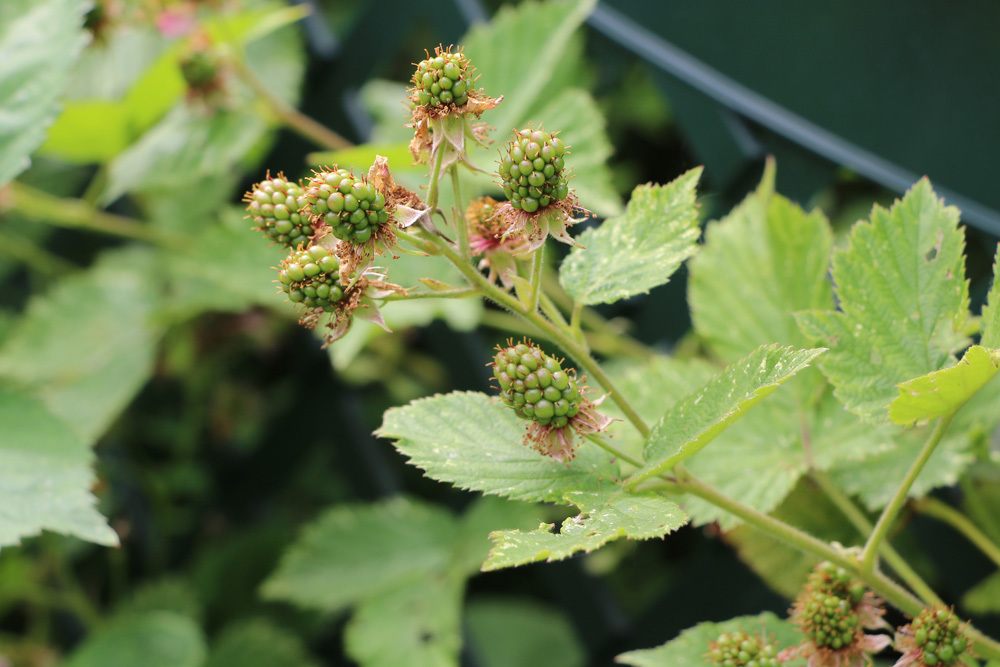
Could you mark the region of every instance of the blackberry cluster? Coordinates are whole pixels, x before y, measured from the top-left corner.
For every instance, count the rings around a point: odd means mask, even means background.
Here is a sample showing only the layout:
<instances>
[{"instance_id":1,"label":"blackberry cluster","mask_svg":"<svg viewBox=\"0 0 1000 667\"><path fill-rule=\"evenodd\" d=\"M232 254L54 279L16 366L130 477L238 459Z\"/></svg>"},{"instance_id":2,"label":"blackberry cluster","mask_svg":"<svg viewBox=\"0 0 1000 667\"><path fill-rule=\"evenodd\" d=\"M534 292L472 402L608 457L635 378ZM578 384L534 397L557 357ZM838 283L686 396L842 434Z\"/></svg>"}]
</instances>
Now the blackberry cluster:
<instances>
[{"instance_id":1,"label":"blackberry cluster","mask_svg":"<svg viewBox=\"0 0 1000 667\"><path fill-rule=\"evenodd\" d=\"M256 227L277 243L293 248L306 244L315 231L308 217L300 213L304 205L303 187L279 175L275 178L262 181L254 186L243 198L248 204L247 209Z\"/></svg>"},{"instance_id":2,"label":"blackberry cluster","mask_svg":"<svg viewBox=\"0 0 1000 667\"><path fill-rule=\"evenodd\" d=\"M451 104L462 106L468 102L468 94L472 87L473 70L468 60L462 52L451 52L438 47L435 51L435 55L420 62L412 78L415 89L415 103L421 106L434 107Z\"/></svg>"},{"instance_id":3,"label":"blackberry cluster","mask_svg":"<svg viewBox=\"0 0 1000 667\"><path fill-rule=\"evenodd\" d=\"M217 86L220 73L220 59L216 53L208 49L195 49L179 60L179 68L184 79L190 89L198 91L210 90Z\"/></svg>"},{"instance_id":4,"label":"blackberry cluster","mask_svg":"<svg viewBox=\"0 0 1000 667\"><path fill-rule=\"evenodd\" d=\"M309 308L320 308L328 312L335 310L337 305L344 297L344 285L340 282L339 271L339 260L330 251L320 245L314 245L305 250L295 250L282 262L278 276L281 288L292 302L302 304Z\"/></svg>"},{"instance_id":5,"label":"blackberry cluster","mask_svg":"<svg viewBox=\"0 0 1000 667\"><path fill-rule=\"evenodd\" d=\"M846 570L832 563L825 562L818 565L811 573L806 586L797 604L796 620L810 642L817 647L836 651L852 645L863 633L863 624L857 609L865 596L865 587L852 578Z\"/></svg>"},{"instance_id":6,"label":"blackberry cluster","mask_svg":"<svg viewBox=\"0 0 1000 667\"><path fill-rule=\"evenodd\" d=\"M775 646L758 637L750 635L744 632L722 633L710 646L708 656L713 665L720 667L780 667Z\"/></svg>"},{"instance_id":7,"label":"blackberry cluster","mask_svg":"<svg viewBox=\"0 0 1000 667\"><path fill-rule=\"evenodd\" d=\"M554 428L562 428L579 412L582 399L572 370L568 371L563 370L559 361L547 355L538 347L528 341L498 349L494 359L494 376L500 387L501 400L515 411L518 416Z\"/></svg>"},{"instance_id":8,"label":"blackberry cluster","mask_svg":"<svg viewBox=\"0 0 1000 667\"><path fill-rule=\"evenodd\" d=\"M362 244L370 240L378 226L385 224L389 219L385 196L370 183L355 177L349 170L333 168L317 173L308 184L306 194L309 210L315 219L328 225L336 238L355 244Z\"/></svg>"},{"instance_id":9,"label":"blackberry cluster","mask_svg":"<svg viewBox=\"0 0 1000 667\"><path fill-rule=\"evenodd\" d=\"M529 213L533 213L567 197L569 192L566 176L564 158L568 148L564 142L552 133L526 129L515 131L515 135L500 163L499 174L505 195L514 207Z\"/></svg>"},{"instance_id":10,"label":"blackberry cluster","mask_svg":"<svg viewBox=\"0 0 1000 667\"><path fill-rule=\"evenodd\" d=\"M913 621L910 626L915 641L922 653L920 664L930 667L941 666L947 667L959 663L968 645L960 621L951 609L925 609Z\"/></svg>"}]
</instances>

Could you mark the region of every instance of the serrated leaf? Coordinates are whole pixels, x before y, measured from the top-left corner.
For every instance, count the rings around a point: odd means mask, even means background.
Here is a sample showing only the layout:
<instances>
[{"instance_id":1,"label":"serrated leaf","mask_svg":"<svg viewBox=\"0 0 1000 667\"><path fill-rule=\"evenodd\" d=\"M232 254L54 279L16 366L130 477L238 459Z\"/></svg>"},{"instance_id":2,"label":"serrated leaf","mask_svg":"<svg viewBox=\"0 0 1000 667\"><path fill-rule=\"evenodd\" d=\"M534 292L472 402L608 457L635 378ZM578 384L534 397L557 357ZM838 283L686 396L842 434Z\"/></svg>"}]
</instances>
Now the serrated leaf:
<instances>
[{"instance_id":1,"label":"serrated leaf","mask_svg":"<svg viewBox=\"0 0 1000 667\"><path fill-rule=\"evenodd\" d=\"M461 605L464 581L459 577L436 575L422 578L407 586L385 592L367 600L361 604L345 629L345 648L348 655L365 667L456 667L461 643Z\"/></svg>"},{"instance_id":2,"label":"serrated leaf","mask_svg":"<svg viewBox=\"0 0 1000 667\"><path fill-rule=\"evenodd\" d=\"M708 646L724 633L744 632L754 635L763 634L777 645L778 650L795 646L803 641L802 635L795 626L769 612L758 615L738 617L719 623L702 623L684 631L676 638L656 648L632 651L617 656L616 662L637 667L712 667L713 663L707 658ZM789 667L800 667L805 661L794 659L783 664Z\"/></svg>"},{"instance_id":3,"label":"serrated leaf","mask_svg":"<svg viewBox=\"0 0 1000 667\"><path fill-rule=\"evenodd\" d=\"M981 319L982 333L980 344L984 347L992 349L1000 349L1000 244L997 251L993 267L994 277L992 286L987 298L987 304L983 307Z\"/></svg>"},{"instance_id":4,"label":"serrated leaf","mask_svg":"<svg viewBox=\"0 0 1000 667\"><path fill-rule=\"evenodd\" d=\"M793 313L813 309L833 309L832 291L827 276L833 234L826 219L819 210L807 214L795 204L773 192L773 172L767 173L760 187L724 218L707 226L704 246L690 263L689 298L694 328L715 355L726 361L734 361L761 344L776 343L804 347L809 343L797 328Z\"/></svg>"},{"instance_id":5,"label":"serrated leaf","mask_svg":"<svg viewBox=\"0 0 1000 667\"><path fill-rule=\"evenodd\" d=\"M487 496L480 496L465 512L461 518L457 538L454 545L454 554L451 568L452 572L468 575L478 572L489 551L491 545L489 537L492 532L501 529L529 529L539 524L543 517L542 506Z\"/></svg>"},{"instance_id":6,"label":"serrated leaf","mask_svg":"<svg viewBox=\"0 0 1000 667\"><path fill-rule=\"evenodd\" d=\"M551 562L564 559L580 552L588 553L620 538L643 540L662 537L688 523L688 517L674 502L656 494L632 494L618 492L613 494L576 493L568 496L582 511L579 515L564 520L558 530L551 524L543 524L534 531L511 530L497 531L491 535L493 546L483 566L484 572L541 561Z\"/></svg>"},{"instance_id":7,"label":"serrated leaf","mask_svg":"<svg viewBox=\"0 0 1000 667\"><path fill-rule=\"evenodd\" d=\"M966 592L962 599L962 605L967 612L974 614L1000 614L1000 571L983 580L973 588Z\"/></svg>"},{"instance_id":8,"label":"serrated leaf","mask_svg":"<svg viewBox=\"0 0 1000 667\"><path fill-rule=\"evenodd\" d=\"M885 421L888 404L897 396L896 384L947 366L953 353L965 345L964 324L968 317L968 298L963 259L964 239L958 227L959 210L944 205L925 178L916 184L889 211L875 205L869 221L856 224L846 247L834 252L833 273L840 310L800 313L799 323L806 335L828 342L832 350L818 364L835 388L837 396L847 408L870 421Z\"/></svg>"},{"instance_id":9,"label":"serrated leaf","mask_svg":"<svg viewBox=\"0 0 1000 667\"><path fill-rule=\"evenodd\" d=\"M842 461L830 469L830 475L840 488L850 495L858 497L869 510L876 511L886 506L891 499L896 485L904 478L928 436L928 428L921 428L897 434L892 447L859 461ZM948 431L933 453L909 492L909 497L921 497L936 488L954 485L974 459L970 449L970 439L967 433L957 427Z\"/></svg>"},{"instance_id":10,"label":"serrated leaf","mask_svg":"<svg viewBox=\"0 0 1000 667\"><path fill-rule=\"evenodd\" d=\"M203 667L315 667L319 664L313 659L297 636L262 619L252 619L234 624L226 628L214 642L208 657Z\"/></svg>"},{"instance_id":11,"label":"serrated leaf","mask_svg":"<svg viewBox=\"0 0 1000 667\"><path fill-rule=\"evenodd\" d=\"M823 349L798 350L793 348L773 345L761 347L743 359L731 365L697 392L690 394L670 408L654 427L646 444L646 464L628 480L631 485L665 471L695 454L753 406L775 391L778 387L806 367L822 353Z\"/></svg>"},{"instance_id":12,"label":"serrated leaf","mask_svg":"<svg viewBox=\"0 0 1000 667\"><path fill-rule=\"evenodd\" d=\"M36 535L45 530L69 534L82 539L106 545L117 545L117 537L95 507L96 501L90 490L94 483L92 468L93 456L88 445L65 424L37 400L11 389L0 387L0 547L16 544L23 538Z\"/></svg>"},{"instance_id":13,"label":"serrated leaf","mask_svg":"<svg viewBox=\"0 0 1000 667\"><path fill-rule=\"evenodd\" d=\"M158 300L155 284L151 282L148 267L151 251L134 249L107 253L92 270L65 278L47 292L35 297L0 349L0 376L32 390L85 441L90 442L100 436L146 381L151 372L159 333L150 321Z\"/></svg>"},{"instance_id":14,"label":"serrated leaf","mask_svg":"<svg viewBox=\"0 0 1000 667\"><path fill-rule=\"evenodd\" d=\"M102 628L92 636L64 663L65 667L107 667L111 665L142 665L146 667L200 667L205 657L205 647L201 631L191 619L174 613L159 611L122 618Z\"/></svg>"},{"instance_id":15,"label":"serrated leaf","mask_svg":"<svg viewBox=\"0 0 1000 667\"><path fill-rule=\"evenodd\" d=\"M4 56L0 61L0 107L3 111L0 121L0 185L6 184L29 165L28 157L43 141L46 129L55 117L58 98L66 85L72 65L87 42L87 33L82 29L83 15L88 5L81 0L4 0L0 5L0 51Z\"/></svg>"},{"instance_id":16,"label":"serrated leaf","mask_svg":"<svg viewBox=\"0 0 1000 667\"><path fill-rule=\"evenodd\" d=\"M262 586L266 598L287 600L306 607L332 611L419 579L429 572L443 569L450 561L457 528L454 518L442 509L401 499L396 499L376 504L337 506L309 525L291 548L285 553L277 570Z\"/></svg>"},{"instance_id":17,"label":"serrated leaf","mask_svg":"<svg viewBox=\"0 0 1000 667\"><path fill-rule=\"evenodd\" d=\"M454 392L413 401L408 405L387 410L376 435L395 440L395 446L410 462L435 480L450 483L459 488L520 500L566 503L565 495L570 492L611 490L616 487L617 468L606 455L595 447L582 447L576 459L567 464L541 455L523 444L525 423L495 399L476 392Z\"/></svg>"},{"instance_id":18,"label":"serrated leaf","mask_svg":"<svg viewBox=\"0 0 1000 667\"><path fill-rule=\"evenodd\" d=\"M565 290L579 302L590 305L616 301L647 292L654 287L664 284L686 259L696 252L699 231L695 188L702 172L702 168L694 168L666 185L642 185L635 188L624 215L607 220L598 227L586 231L577 238L582 247L573 248L560 267L560 281Z\"/></svg>"},{"instance_id":19,"label":"serrated leaf","mask_svg":"<svg viewBox=\"0 0 1000 667\"><path fill-rule=\"evenodd\" d=\"M570 623L561 613L528 599L491 597L474 599L466 608L465 621L469 631L474 654L482 667L523 667L527 665L544 665L548 667L583 667L586 657Z\"/></svg>"},{"instance_id":20,"label":"serrated leaf","mask_svg":"<svg viewBox=\"0 0 1000 667\"><path fill-rule=\"evenodd\" d=\"M790 546L781 541L751 526L743 525L727 533L726 541L734 546L740 558L759 576L777 592L789 599L793 599L799 592L812 568L821 560ZM773 513L774 516L827 542L834 542L847 546L857 545L862 538L844 516L830 501L811 484L800 481L794 490Z\"/></svg>"},{"instance_id":21,"label":"serrated leaf","mask_svg":"<svg viewBox=\"0 0 1000 667\"><path fill-rule=\"evenodd\" d=\"M956 365L930 373L899 384L899 396L889 405L889 414L892 421L902 425L911 425L919 421L928 420L953 414L968 401L995 376L1000 368L1000 351L991 351L977 345L969 348L963 357Z\"/></svg>"}]
</instances>

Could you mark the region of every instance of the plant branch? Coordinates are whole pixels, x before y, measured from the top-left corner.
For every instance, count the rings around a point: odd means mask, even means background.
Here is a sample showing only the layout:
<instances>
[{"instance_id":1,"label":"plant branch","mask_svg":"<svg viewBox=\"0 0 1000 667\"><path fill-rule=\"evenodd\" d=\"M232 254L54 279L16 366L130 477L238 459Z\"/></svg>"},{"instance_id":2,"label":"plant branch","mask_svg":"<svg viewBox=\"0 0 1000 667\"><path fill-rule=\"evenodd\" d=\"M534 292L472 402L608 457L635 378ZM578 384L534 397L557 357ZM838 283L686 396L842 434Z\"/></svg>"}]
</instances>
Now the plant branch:
<instances>
[{"instance_id":1,"label":"plant branch","mask_svg":"<svg viewBox=\"0 0 1000 667\"><path fill-rule=\"evenodd\" d=\"M334 131L306 115L271 92L244 61L241 56L237 55L229 60L241 80L248 85L276 119L294 132L318 145L330 150L340 150L352 147L352 143Z\"/></svg>"},{"instance_id":2,"label":"plant branch","mask_svg":"<svg viewBox=\"0 0 1000 667\"><path fill-rule=\"evenodd\" d=\"M589 440L600 447L613 456L624 461L637 468L642 468L642 462L635 458L623 452L605 439L596 434L591 433L584 436Z\"/></svg>"},{"instance_id":3,"label":"plant branch","mask_svg":"<svg viewBox=\"0 0 1000 667\"><path fill-rule=\"evenodd\" d=\"M538 307L542 281L542 273L544 269L544 260L545 244L543 243L533 254L530 274L529 278L530 290L527 296L526 308L530 312L535 312Z\"/></svg>"},{"instance_id":4,"label":"plant branch","mask_svg":"<svg viewBox=\"0 0 1000 667\"><path fill-rule=\"evenodd\" d=\"M913 506L916 511L927 516L937 519L947 524L965 537L1000 568L1000 548L966 516L954 508L932 497L926 497L913 502Z\"/></svg>"},{"instance_id":5,"label":"plant branch","mask_svg":"<svg viewBox=\"0 0 1000 667\"><path fill-rule=\"evenodd\" d=\"M431 291L408 292L403 294L390 294L380 299L387 302L396 301L405 301L417 299L458 299L479 296L481 293L479 289L474 287L459 288Z\"/></svg>"},{"instance_id":6,"label":"plant branch","mask_svg":"<svg viewBox=\"0 0 1000 667\"><path fill-rule=\"evenodd\" d=\"M15 182L10 184L2 203L2 209L14 211L26 219L59 227L80 229L167 246L182 246L183 242L180 237L164 233L160 230L143 224L135 219L105 212L82 200L59 197L21 183Z\"/></svg>"},{"instance_id":7,"label":"plant branch","mask_svg":"<svg viewBox=\"0 0 1000 667\"><path fill-rule=\"evenodd\" d=\"M880 544L886 537L893 523L906 501L909 491L928 460L941 440L955 413L941 417L916 458L890 502L883 511L869 537L861 556L861 566L864 571L869 572L874 571Z\"/></svg>"},{"instance_id":8,"label":"plant branch","mask_svg":"<svg viewBox=\"0 0 1000 667\"><path fill-rule=\"evenodd\" d=\"M814 482L840 510L862 536L868 536L872 530L872 523L860 508L822 471L814 470L809 473ZM880 546L880 553L892 570L928 605L944 606L944 602L894 548L886 541Z\"/></svg>"},{"instance_id":9,"label":"plant branch","mask_svg":"<svg viewBox=\"0 0 1000 667\"><path fill-rule=\"evenodd\" d=\"M428 206L433 212L437 207L439 196L439 183L444 151L438 150L431 174L428 190Z\"/></svg>"},{"instance_id":10,"label":"plant branch","mask_svg":"<svg viewBox=\"0 0 1000 667\"><path fill-rule=\"evenodd\" d=\"M464 260L468 262L471 258L469 240L469 234L461 206L462 200L459 176L456 164L452 164L449 168L449 173L452 186L454 214L457 241L459 253ZM439 150L439 154L443 154L443 150Z\"/></svg>"}]
</instances>

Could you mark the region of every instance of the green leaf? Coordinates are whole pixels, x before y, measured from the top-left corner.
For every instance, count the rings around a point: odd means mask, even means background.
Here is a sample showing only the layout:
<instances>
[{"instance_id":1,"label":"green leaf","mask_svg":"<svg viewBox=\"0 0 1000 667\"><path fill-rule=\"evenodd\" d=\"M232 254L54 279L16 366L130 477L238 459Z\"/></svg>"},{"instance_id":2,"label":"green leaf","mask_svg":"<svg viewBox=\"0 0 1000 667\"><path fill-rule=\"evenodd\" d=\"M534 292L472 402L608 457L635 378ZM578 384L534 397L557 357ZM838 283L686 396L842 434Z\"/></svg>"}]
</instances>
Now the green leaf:
<instances>
[{"instance_id":1,"label":"green leaf","mask_svg":"<svg viewBox=\"0 0 1000 667\"><path fill-rule=\"evenodd\" d=\"M567 465L538 453L522 443L526 423L497 400L475 392L455 392L414 401L407 405L387 410L376 436L396 440L395 446L409 461L433 479L452 484L458 488L506 497L515 500L567 503L566 494L571 492L608 490L616 487L617 468L603 452L593 447L582 447L574 460Z\"/></svg>"},{"instance_id":2,"label":"green leaf","mask_svg":"<svg viewBox=\"0 0 1000 667\"><path fill-rule=\"evenodd\" d=\"M676 638L656 648L631 651L616 657L617 662L635 667L713 667L706 655L710 644L724 633L745 632L755 635L763 634L770 640L775 642L779 650L797 645L803 641L802 636L795 626L769 612L755 616L746 616L734 618L720 623L702 623L684 631ZM798 667L805 664L803 660L793 660L784 664L790 667Z\"/></svg>"},{"instance_id":3,"label":"green leaf","mask_svg":"<svg viewBox=\"0 0 1000 667\"><path fill-rule=\"evenodd\" d=\"M84 163L108 160L127 148L133 139L128 117L121 104L106 100L69 101L57 120L50 129L40 152L69 162Z\"/></svg>"},{"instance_id":4,"label":"green leaf","mask_svg":"<svg viewBox=\"0 0 1000 667\"><path fill-rule=\"evenodd\" d=\"M980 344L984 347L992 349L1000 349L1000 245L998 245L994 266L994 278L992 287L987 298L987 303L982 312L981 322L982 326L982 334Z\"/></svg>"},{"instance_id":5,"label":"green leaf","mask_svg":"<svg viewBox=\"0 0 1000 667\"><path fill-rule=\"evenodd\" d=\"M264 584L263 592L266 598L291 601L302 606L333 611L380 593L418 580L428 572L444 569L452 557L452 545L457 535L457 526L452 516L442 509L401 499L397 499L371 505L340 505L330 510L304 530L301 536L282 558L279 568Z\"/></svg>"},{"instance_id":6,"label":"green leaf","mask_svg":"<svg viewBox=\"0 0 1000 667\"><path fill-rule=\"evenodd\" d=\"M262 619L253 619L246 621L241 621L226 628L212 645L208 658L202 667L316 667L318 663L311 657L297 636Z\"/></svg>"},{"instance_id":7,"label":"green leaf","mask_svg":"<svg viewBox=\"0 0 1000 667\"><path fill-rule=\"evenodd\" d=\"M129 598L115 607L115 618L125 618L156 611L166 611L190 618L199 623L202 619L202 611L198 593L188 581L180 578L164 578L143 585L131 593Z\"/></svg>"},{"instance_id":8,"label":"green leaf","mask_svg":"<svg viewBox=\"0 0 1000 667\"><path fill-rule=\"evenodd\" d=\"M543 524L534 531L511 530L497 531L490 536L494 544L483 566L484 572L541 561L551 562L564 559L580 552L591 552L612 541L622 538L642 540L665 536L686 524L689 518L675 503L657 494L632 494L617 492L612 494L600 493L583 493L569 494L568 498L582 511L578 516L565 519L558 530L551 524Z\"/></svg>"},{"instance_id":9,"label":"green leaf","mask_svg":"<svg viewBox=\"0 0 1000 667\"><path fill-rule=\"evenodd\" d=\"M0 349L0 376L34 390L55 414L63 418L83 440L90 442L100 436L146 381L152 371L158 332L150 320L158 299L156 287L151 281L149 266L151 251L131 249L106 253L93 269L62 280L46 293L32 298L26 311Z\"/></svg>"},{"instance_id":10,"label":"green leaf","mask_svg":"<svg viewBox=\"0 0 1000 667\"><path fill-rule=\"evenodd\" d=\"M800 350L772 345L761 347L740 361L733 364L703 387L672 406L654 427L646 445L646 462L642 469L633 474L628 483L633 484L663 472L696 453L752 407L773 392L783 383L808 366L810 362L822 353L822 349Z\"/></svg>"},{"instance_id":11,"label":"green leaf","mask_svg":"<svg viewBox=\"0 0 1000 667\"><path fill-rule=\"evenodd\" d=\"M506 500L488 496L481 496L464 513L459 524L459 531L454 547L454 555L450 571L470 575L478 572L491 547L490 534L499 529L529 529L538 525L543 517L542 506Z\"/></svg>"},{"instance_id":12,"label":"green leaf","mask_svg":"<svg viewBox=\"0 0 1000 667\"><path fill-rule=\"evenodd\" d=\"M459 577L438 575L420 578L407 586L385 592L367 600L361 605L346 627L344 641L347 654L365 667L456 667L461 643L461 605L464 581Z\"/></svg>"},{"instance_id":13,"label":"green leaf","mask_svg":"<svg viewBox=\"0 0 1000 667\"><path fill-rule=\"evenodd\" d=\"M743 525L726 534L726 541L734 546L740 558L771 587L786 598L793 599L799 592L812 568L819 562L818 558L789 546L777 539L752 527ZM801 481L773 513L774 516L827 542L834 542L847 546L858 545L861 539L859 534L831 501L810 483Z\"/></svg>"},{"instance_id":14,"label":"green leaf","mask_svg":"<svg viewBox=\"0 0 1000 667\"><path fill-rule=\"evenodd\" d=\"M969 469L961 481L962 501L963 509L970 519L988 535L993 542L1000 542L1000 462L994 461L988 462L978 462Z\"/></svg>"},{"instance_id":15,"label":"green leaf","mask_svg":"<svg viewBox=\"0 0 1000 667\"><path fill-rule=\"evenodd\" d=\"M696 186L702 172L702 168L694 168L666 185L642 185L635 188L624 215L607 220L598 227L586 231L577 239L581 246L573 249L560 268L560 281L566 291L578 301L585 304L613 303L622 299L648 292L652 288L666 283L683 262L695 253L700 232L698 224Z\"/></svg>"},{"instance_id":16,"label":"green leaf","mask_svg":"<svg viewBox=\"0 0 1000 667\"><path fill-rule=\"evenodd\" d=\"M474 654L480 667L523 667L527 665L544 665L548 667L583 667L586 663L586 656L576 637L572 626L562 614L528 599L492 597L475 599L467 606L465 617Z\"/></svg>"},{"instance_id":17,"label":"green leaf","mask_svg":"<svg viewBox=\"0 0 1000 667\"><path fill-rule=\"evenodd\" d=\"M380 155L388 158L391 170L395 175L402 171L425 173L426 165L417 165L413 161L407 141L387 143L367 143L340 150L312 152L307 155L306 159L309 164L317 166L328 165L336 165L359 172L367 173L368 168L372 165L376 157Z\"/></svg>"},{"instance_id":18,"label":"green leaf","mask_svg":"<svg viewBox=\"0 0 1000 667\"><path fill-rule=\"evenodd\" d=\"M205 656L204 641L200 630L191 619L174 613L158 611L122 618L102 628L92 636L64 663L65 667L108 667L112 665L142 665L146 667L201 667Z\"/></svg>"},{"instance_id":19,"label":"green leaf","mask_svg":"<svg viewBox=\"0 0 1000 667\"><path fill-rule=\"evenodd\" d=\"M503 6L487 24L480 24L472 28L462 41L465 53L481 75L478 84L492 97L505 96L504 102L488 116L490 124L504 132L520 124L537 101L553 93L548 87L575 34L597 3L593 0L550 0L546 2L526 2L516 6ZM504 49L495 48L503 43Z\"/></svg>"},{"instance_id":20,"label":"green leaf","mask_svg":"<svg viewBox=\"0 0 1000 667\"><path fill-rule=\"evenodd\" d=\"M67 84L70 70L87 41L87 35L82 28L83 17L87 4L79 0L4 0L0 5L0 53L5 54L0 60L0 108L4 109L0 123L0 185L5 185L29 165L28 156L43 142L45 131L56 114L58 98Z\"/></svg>"},{"instance_id":21,"label":"green leaf","mask_svg":"<svg viewBox=\"0 0 1000 667\"><path fill-rule=\"evenodd\" d=\"M87 443L37 400L12 390L0 387L0 547L17 544L22 538L38 535L43 529L69 534L82 539L106 545L117 545L117 537L95 507L96 501L90 490L94 483L92 468L93 456Z\"/></svg>"},{"instance_id":22,"label":"green leaf","mask_svg":"<svg viewBox=\"0 0 1000 667\"><path fill-rule=\"evenodd\" d=\"M1000 572L996 572L982 581L964 595L962 599L962 606L971 614L1000 614Z\"/></svg>"},{"instance_id":23,"label":"green leaf","mask_svg":"<svg viewBox=\"0 0 1000 667\"><path fill-rule=\"evenodd\" d=\"M899 384L899 396L889 405L889 414L892 421L898 424L907 425L953 414L992 379L1000 369L1000 350L992 351L977 345L969 348L963 357L956 365L927 374Z\"/></svg>"},{"instance_id":24,"label":"green leaf","mask_svg":"<svg viewBox=\"0 0 1000 667\"><path fill-rule=\"evenodd\" d=\"M831 350L818 364L835 388L837 396L846 407L870 421L885 421L889 404L897 395L896 384L942 368L950 364L953 353L967 344L963 333L968 315L968 298L963 256L964 238L958 227L959 210L944 205L924 178L888 211L876 205L869 221L856 224L846 247L835 252L832 271L840 310L802 313L798 320L805 334L828 342Z\"/></svg>"},{"instance_id":25,"label":"green leaf","mask_svg":"<svg viewBox=\"0 0 1000 667\"><path fill-rule=\"evenodd\" d=\"M760 186L727 216L706 228L704 248L690 261L689 301L695 330L715 355L728 362L734 361L764 343L775 343L804 347L810 342L800 333L793 315L796 311L811 309L833 309L832 291L827 276L833 234L826 219L819 210L807 213L790 201L773 193L773 171L769 171Z\"/></svg>"}]
</instances>

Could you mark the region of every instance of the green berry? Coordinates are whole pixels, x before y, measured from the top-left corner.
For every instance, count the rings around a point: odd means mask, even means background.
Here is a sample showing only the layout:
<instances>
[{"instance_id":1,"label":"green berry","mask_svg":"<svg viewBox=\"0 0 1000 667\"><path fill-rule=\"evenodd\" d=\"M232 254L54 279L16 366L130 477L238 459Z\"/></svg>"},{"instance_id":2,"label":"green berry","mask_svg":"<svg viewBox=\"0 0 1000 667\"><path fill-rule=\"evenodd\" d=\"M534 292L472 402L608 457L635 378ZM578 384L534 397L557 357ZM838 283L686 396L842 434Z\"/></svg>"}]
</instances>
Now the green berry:
<instances>
[{"instance_id":1,"label":"green berry","mask_svg":"<svg viewBox=\"0 0 1000 667\"><path fill-rule=\"evenodd\" d=\"M566 152L566 145L553 134L538 130L515 130L513 139L502 156L498 171L503 189L514 207L529 213L533 213L569 196L569 192L562 155Z\"/></svg>"},{"instance_id":2,"label":"green berry","mask_svg":"<svg viewBox=\"0 0 1000 667\"><path fill-rule=\"evenodd\" d=\"M910 631L917 646L920 649L922 664L929 666L941 665L947 667L960 663L968 644L961 622L951 609L939 608L940 609L926 608L910 623Z\"/></svg>"},{"instance_id":3,"label":"green berry","mask_svg":"<svg viewBox=\"0 0 1000 667\"><path fill-rule=\"evenodd\" d=\"M305 195L307 210L314 218L328 225L336 238L355 244L361 244L372 238L373 228L386 223L390 217L386 207L386 197L371 184L354 176L349 170L334 167L316 173L307 185Z\"/></svg>"},{"instance_id":4,"label":"green berry","mask_svg":"<svg viewBox=\"0 0 1000 667\"><path fill-rule=\"evenodd\" d=\"M712 664L721 667L778 667L777 650L774 644L767 642L765 638L754 636L744 632L722 633L715 641L710 644L707 657Z\"/></svg>"},{"instance_id":5,"label":"green berry","mask_svg":"<svg viewBox=\"0 0 1000 667\"><path fill-rule=\"evenodd\" d=\"M516 345L509 343L507 347L498 347L493 364L493 374L499 386L501 400L514 410L519 417L532 420L544 426L559 428L567 425L570 417L574 416L579 410L582 397L577 387L573 370L564 371L559 361L547 355L537 346L527 340ZM552 380L557 374L561 378L560 387Z\"/></svg>"},{"instance_id":6,"label":"green berry","mask_svg":"<svg viewBox=\"0 0 1000 667\"><path fill-rule=\"evenodd\" d=\"M795 619L809 641L817 647L836 651L853 645L863 633L864 628L858 610L865 593L865 588L845 569L829 562L823 562L816 566L810 574L806 585L796 604Z\"/></svg>"},{"instance_id":7,"label":"green berry","mask_svg":"<svg viewBox=\"0 0 1000 667\"><path fill-rule=\"evenodd\" d=\"M338 259L326 248L319 245L313 245L308 248L293 250L279 267L278 282L282 289L293 303L302 303L311 308L319 308L328 312L335 310L339 301L344 298L344 286L340 281Z\"/></svg>"},{"instance_id":8,"label":"green berry","mask_svg":"<svg viewBox=\"0 0 1000 667\"><path fill-rule=\"evenodd\" d=\"M435 54L418 63L411 79L414 94L411 100L415 105L434 108L452 104L462 107L468 100L468 94L471 90L475 74L470 62L461 51L452 52L439 46L435 50Z\"/></svg>"},{"instance_id":9,"label":"green berry","mask_svg":"<svg viewBox=\"0 0 1000 667\"><path fill-rule=\"evenodd\" d=\"M304 190L300 184L285 179L281 173L276 178L269 178L258 183L244 196L248 212L256 227L277 243L292 248L296 248L307 243L315 231L313 224L303 210L305 205Z\"/></svg>"},{"instance_id":10,"label":"green berry","mask_svg":"<svg viewBox=\"0 0 1000 667\"><path fill-rule=\"evenodd\" d=\"M221 67L221 59L218 53L210 48L198 48L183 56L178 63L182 76L191 91L206 92L215 89L220 85Z\"/></svg>"}]
</instances>

